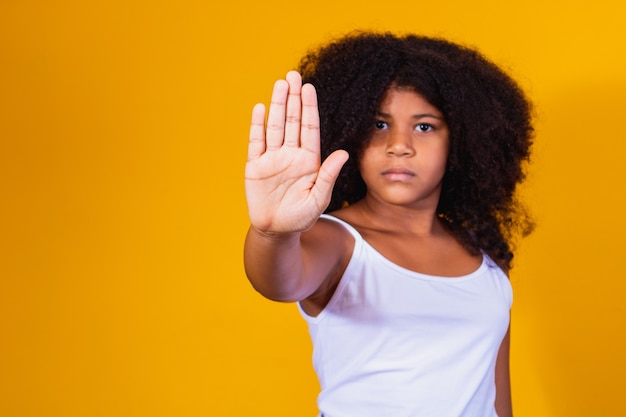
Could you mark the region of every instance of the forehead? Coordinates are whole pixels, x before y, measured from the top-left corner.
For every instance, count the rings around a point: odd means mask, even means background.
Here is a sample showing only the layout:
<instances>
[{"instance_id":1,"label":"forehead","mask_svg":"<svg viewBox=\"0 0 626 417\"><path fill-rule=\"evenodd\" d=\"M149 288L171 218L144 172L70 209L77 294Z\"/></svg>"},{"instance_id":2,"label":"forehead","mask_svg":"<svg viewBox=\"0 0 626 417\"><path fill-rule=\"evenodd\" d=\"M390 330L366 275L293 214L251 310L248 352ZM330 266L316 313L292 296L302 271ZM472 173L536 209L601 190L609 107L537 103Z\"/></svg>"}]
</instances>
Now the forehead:
<instances>
[{"instance_id":1,"label":"forehead","mask_svg":"<svg viewBox=\"0 0 626 417\"><path fill-rule=\"evenodd\" d=\"M392 85L383 95L379 108L379 113L398 112L413 112L418 111L422 113L426 112L441 117L442 115L441 111L427 100L424 96L411 87L398 86Z\"/></svg>"}]
</instances>

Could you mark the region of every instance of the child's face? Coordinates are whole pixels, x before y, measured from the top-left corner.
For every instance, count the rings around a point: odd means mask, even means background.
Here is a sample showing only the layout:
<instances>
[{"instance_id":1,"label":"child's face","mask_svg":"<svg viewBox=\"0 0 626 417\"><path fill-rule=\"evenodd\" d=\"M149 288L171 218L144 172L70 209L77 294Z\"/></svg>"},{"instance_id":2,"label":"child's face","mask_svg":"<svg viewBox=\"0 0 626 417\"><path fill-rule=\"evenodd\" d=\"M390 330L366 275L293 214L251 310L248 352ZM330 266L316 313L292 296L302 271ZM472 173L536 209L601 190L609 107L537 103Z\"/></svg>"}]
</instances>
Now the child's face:
<instances>
[{"instance_id":1,"label":"child's face","mask_svg":"<svg viewBox=\"0 0 626 417\"><path fill-rule=\"evenodd\" d=\"M415 207L437 207L449 149L449 134L448 127L441 112L412 89L391 87L384 96L376 120L372 135L362 152L359 162L360 173L367 186L368 197L373 197L391 204Z\"/></svg>"}]
</instances>

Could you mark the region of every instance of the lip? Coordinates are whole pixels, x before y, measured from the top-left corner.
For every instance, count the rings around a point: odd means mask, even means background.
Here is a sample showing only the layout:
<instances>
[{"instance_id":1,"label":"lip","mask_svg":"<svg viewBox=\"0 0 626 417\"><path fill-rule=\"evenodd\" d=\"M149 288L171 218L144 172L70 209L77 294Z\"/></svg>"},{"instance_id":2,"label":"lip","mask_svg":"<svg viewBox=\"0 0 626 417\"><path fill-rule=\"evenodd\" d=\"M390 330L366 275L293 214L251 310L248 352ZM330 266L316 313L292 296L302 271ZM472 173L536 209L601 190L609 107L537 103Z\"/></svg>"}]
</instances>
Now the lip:
<instances>
[{"instance_id":1,"label":"lip","mask_svg":"<svg viewBox=\"0 0 626 417\"><path fill-rule=\"evenodd\" d=\"M391 181L395 181L402 182L408 181L415 177L415 173L408 169L400 167L394 167L383 171L381 175L387 179Z\"/></svg>"}]
</instances>

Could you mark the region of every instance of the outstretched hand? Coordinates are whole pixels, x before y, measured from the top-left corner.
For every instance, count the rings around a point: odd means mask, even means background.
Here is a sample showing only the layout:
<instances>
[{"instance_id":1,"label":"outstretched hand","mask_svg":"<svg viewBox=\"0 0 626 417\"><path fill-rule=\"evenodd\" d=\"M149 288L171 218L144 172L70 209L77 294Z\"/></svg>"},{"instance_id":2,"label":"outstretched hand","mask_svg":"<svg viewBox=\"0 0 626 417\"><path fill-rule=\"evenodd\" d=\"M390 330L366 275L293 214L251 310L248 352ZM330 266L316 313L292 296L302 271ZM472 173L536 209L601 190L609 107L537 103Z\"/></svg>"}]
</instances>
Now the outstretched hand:
<instances>
[{"instance_id":1,"label":"outstretched hand","mask_svg":"<svg viewBox=\"0 0 626 417\"><path fill-rule=\"evenodd\" d=\"M299 72L290 71L284 80L275 81L266 125L265 120L265 106L259 103L253 108L248 151L248 157L245 170L245 184L249 215L253 227L265 233L287 233L304 231L311 227L329 204L333 187L342 167L348 159L348 153L342 150L334 151L322 164L320 154L320 127L316 91L312 84L303 85Z\"/></svg>"}]
</instances>

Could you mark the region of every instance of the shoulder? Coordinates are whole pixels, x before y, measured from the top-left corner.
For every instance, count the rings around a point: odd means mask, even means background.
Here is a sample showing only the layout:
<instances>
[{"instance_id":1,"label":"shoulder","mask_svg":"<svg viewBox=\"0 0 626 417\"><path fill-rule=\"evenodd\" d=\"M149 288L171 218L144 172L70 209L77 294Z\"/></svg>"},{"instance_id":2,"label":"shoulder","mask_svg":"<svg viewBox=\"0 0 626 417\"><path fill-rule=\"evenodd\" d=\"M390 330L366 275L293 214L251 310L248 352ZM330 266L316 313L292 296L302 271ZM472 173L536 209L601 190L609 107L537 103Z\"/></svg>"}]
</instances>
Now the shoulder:
<instances>
[{"instance_id":1,"label":"shoulder","mask_svg":"<svg viewBox=\"0 0 626 417\"><path fill-rule=\"evenodd\" d=\"M322 215L314 225L310 229L303 233L303 239L314 242L318 242L324 245L335 244L342 246L347 243L350 247L354 241L354 237L356 230L350 223L335 213L332 214Z\"/></svg>"},{"instance_id":2,"label":"shoulder","mask_svg":"<svg viewBox=\"0 0 626 417\"><path fill-rule=\"evenodd\" d=\"M327 265L327 269L333 269L344 267L349 261L353 251L358 232L348 223L336 216L330 216L323 215L318 220L311 228L302 234L301 241L304 250L312 259L319 263Z\"/></svg>"}]
</instances>

